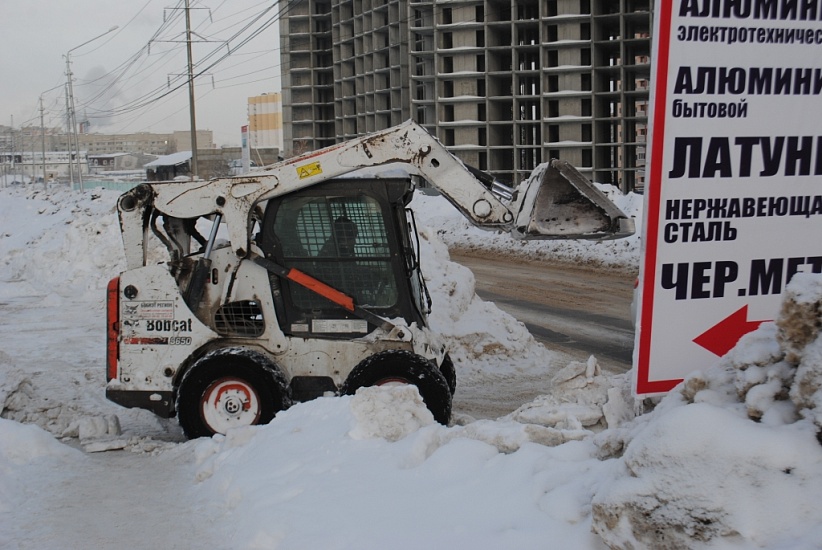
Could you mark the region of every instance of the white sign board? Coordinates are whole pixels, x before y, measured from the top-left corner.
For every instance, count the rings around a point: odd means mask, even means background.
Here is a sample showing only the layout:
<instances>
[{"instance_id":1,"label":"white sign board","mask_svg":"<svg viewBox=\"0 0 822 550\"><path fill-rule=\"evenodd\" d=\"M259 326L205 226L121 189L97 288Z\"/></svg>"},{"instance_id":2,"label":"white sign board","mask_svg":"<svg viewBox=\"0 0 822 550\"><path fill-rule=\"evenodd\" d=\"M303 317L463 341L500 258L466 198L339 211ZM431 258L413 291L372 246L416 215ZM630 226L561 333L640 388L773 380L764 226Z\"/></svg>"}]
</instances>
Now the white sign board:
<instances>
[{"instance_id":1,"label":"white sign board","mask_svg":"<svg viewBox=\"0 0 822 550\"><path fill-rule=\"evenodd\" d=\"M640 281L641 293L635 353L635 394L648 395L667 392L692 371L711 367L746 333L777 316L784 288L795 272L822 272L822 17L822 0L678 0L657 2L655 16L649 159Z\"/></svg>"},{"instance_id":2,"label":"white sign board","mask_svg":"<svg viewBox=\"0 0 822 550\"><path fill-rule=\"evenodd\" d=\"M248 174L250 171L250 154L249 133L249 129L248 125L241 126L241 139L242 167L242 174Z\"/></svg>"}]
</instances>

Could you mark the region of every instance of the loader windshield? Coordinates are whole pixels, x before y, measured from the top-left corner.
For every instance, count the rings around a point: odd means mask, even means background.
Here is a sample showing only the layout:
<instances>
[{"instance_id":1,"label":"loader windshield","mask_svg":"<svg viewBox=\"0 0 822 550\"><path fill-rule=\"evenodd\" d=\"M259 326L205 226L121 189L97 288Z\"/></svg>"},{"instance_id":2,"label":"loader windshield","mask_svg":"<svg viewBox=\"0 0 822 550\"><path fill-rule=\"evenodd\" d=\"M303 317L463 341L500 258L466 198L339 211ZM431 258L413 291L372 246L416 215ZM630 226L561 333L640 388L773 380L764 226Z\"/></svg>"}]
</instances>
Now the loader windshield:
<instances>
[{"instance_id":1,"label":"loader windshield","mask_svg":"<svg viewBox=\"0 0 822 550\"><path fill-rule=\"evenodd\" d=\"M424 312L414 305L411 284L413 263L405 257L411 253L405 228L404 210L409 182L405 179L351 179L329 181L270 201L266 205L258 242L266 257L285 268L299 270L352 298L356 306L384 319L401 318L424 325ZM289 277L272 276L272 290L279 323L285 334L348 338L368 333L381 326L328 298L295 282Z\"/></svg>"},{"instance_id":2,"label":"loader windshield","mask_svg":"<svg viewBox=\"0 0 822 550\"><path fill-rule=\"evenodd\" d=\"M390 264L391 256L382 211L377 201L367 195L341 197L326 196L286 198L281 204L273 229L280 242L285 265L301 270L354 297L359 305L381 308L394 306L397 298L397 288ZM327 301L315 293L296 285L289 290L293 304L300 309L309 310L328 307Z\"/></svg>"}]
</instances>

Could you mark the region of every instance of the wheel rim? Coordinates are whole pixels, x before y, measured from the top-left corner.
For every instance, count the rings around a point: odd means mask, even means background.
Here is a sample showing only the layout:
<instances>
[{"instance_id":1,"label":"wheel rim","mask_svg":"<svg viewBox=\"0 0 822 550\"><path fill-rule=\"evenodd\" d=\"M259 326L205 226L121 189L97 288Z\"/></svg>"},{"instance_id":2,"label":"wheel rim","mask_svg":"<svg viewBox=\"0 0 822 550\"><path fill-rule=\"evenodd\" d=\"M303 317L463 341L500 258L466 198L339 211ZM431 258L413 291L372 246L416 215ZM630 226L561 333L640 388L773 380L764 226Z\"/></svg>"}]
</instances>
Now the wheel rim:
<instances>
[{"instance_id":1,"label":"wheel rim","mask_svg":"<svg viewBox=\"0 0 822 550\"><path fill-rule=\"evenodd\" d=\"M213 382L205 391L200 401L200 407L204 422L216 433L224 433L230 428L257 424L261 412L260 399L255 389L247 381L237 378L223 378Z\"/></svg>"}]
</instances>

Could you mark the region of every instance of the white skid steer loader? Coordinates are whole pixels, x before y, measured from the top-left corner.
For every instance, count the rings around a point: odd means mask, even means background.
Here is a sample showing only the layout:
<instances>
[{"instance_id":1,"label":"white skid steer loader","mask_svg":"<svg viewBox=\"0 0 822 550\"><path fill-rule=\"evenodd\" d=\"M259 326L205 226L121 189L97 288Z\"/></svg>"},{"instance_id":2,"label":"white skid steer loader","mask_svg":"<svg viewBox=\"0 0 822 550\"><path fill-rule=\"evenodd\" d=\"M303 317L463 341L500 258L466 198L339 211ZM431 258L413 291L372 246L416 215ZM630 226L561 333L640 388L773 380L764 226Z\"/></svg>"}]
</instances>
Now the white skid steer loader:
<instances>
[{"instance_id":1,"label":"white skid steer loader","mask_svg":"<svg viewBox=\"0 0 822 550\"><path fill-rule=\"evenodd\" d=\"M128 269L109 282L107 306L107 398L121 405L147 409L164 418L176 415L187 437L211 436L234 427L266 423L292 403L328 394L353 394L359 387L395 383L414 384L437 421L448 423L457 376L444 344L426 326L430 303L418 261L418 241L412 213L406 208L414 189L412 177L342 176L358 169L401 163L435 187L476 226L507 231L516 239L611 239L633 234L633 223L600 191L565 162L551 161L515 191L464 165L420 126L410 121L389 129L284 161L248 175L204 181L143 183L122 195L117 202ZM166 261L151 266L147 260L149 248L158 241L169 251Z\"/></svg>"}]
</instances>

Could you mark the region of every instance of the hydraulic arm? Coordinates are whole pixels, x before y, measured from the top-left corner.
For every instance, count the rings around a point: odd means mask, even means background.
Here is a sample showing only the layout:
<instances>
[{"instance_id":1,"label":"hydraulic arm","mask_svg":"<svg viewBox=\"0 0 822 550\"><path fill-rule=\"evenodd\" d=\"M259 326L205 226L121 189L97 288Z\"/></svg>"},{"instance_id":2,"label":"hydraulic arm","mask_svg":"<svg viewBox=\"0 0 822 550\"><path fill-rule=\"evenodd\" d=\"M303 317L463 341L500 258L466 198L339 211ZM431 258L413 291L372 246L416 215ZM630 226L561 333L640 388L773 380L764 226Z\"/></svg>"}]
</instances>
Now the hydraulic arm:
<instances>
[{"instance_id":1,"label":"hydraulic arm","mask_svg":"<svg viewBox=\"0 0 822 550\"><path fill-rule=\"evenodd\" d=\"M231 246L238 257L246 257L249 249L251 211L260 202L304 188L359 169L397 163L409 166L438 190L472 223L482 228L503 230L520 239L588 238L599 239L623 237L633 233L633 223L592 184L568 164L558 161L544 165L515 190L475 174L423 128L411 120L389 129L280 162L252 175L195 182L171 182L139 186L121 198L119 206L127 262L131 269L145 263L144 238L155 212L175 219L188 219L219 214L226 223Z\"/></svg>"}]
</instances>

